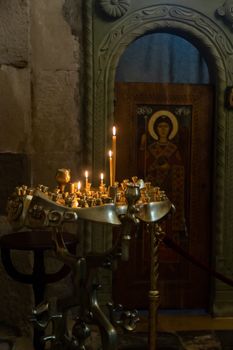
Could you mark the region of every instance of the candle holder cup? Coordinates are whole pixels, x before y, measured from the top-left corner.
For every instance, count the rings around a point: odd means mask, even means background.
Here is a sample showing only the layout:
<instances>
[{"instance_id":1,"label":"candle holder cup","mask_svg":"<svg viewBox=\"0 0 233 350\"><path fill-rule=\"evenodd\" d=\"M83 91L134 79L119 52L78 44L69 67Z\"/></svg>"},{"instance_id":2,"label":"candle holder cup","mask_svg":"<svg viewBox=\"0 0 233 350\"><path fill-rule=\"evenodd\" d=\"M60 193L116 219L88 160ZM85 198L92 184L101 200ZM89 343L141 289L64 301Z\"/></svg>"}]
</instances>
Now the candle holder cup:
<instances>
[{"instance_id":1,"label":"candle holder cup","mask_svg":"<svg viewBox=\"0 0 233 350\"><path fill-rule=\"evenodd\" d=\"M117 193L117 186L109 186L108 189L108 193L109 197L111 197L114 203L116 203Z\"/></svg>"}]
</instances>

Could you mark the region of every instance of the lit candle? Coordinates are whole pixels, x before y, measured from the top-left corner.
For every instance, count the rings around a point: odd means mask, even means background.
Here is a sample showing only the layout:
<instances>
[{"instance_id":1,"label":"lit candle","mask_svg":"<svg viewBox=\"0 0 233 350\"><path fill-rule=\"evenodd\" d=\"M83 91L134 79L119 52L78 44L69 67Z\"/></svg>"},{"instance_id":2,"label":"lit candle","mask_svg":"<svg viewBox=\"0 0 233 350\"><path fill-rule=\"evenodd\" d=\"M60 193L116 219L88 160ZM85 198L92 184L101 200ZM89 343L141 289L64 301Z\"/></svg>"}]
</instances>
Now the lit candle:
<instances>
[{"instance_id":1,"label":"lit candle","mask_svg":"<svg viewBox=\"0 0 233 350\"><path fill-rule=\"evenodd\" d=\"M113 177L112 175L113 180L112 180L113 182L113 186L115 182L116 172L116 128L117 127L113 126L112 131L112 152L113 168Z\"/></svg>"},{"instance_id":2,"label":"lit candle","mask_svg":"<svg viewBox=\"0 0 233 350\"><path fill-rule=\"evenodd\" d=\"M102 172L100 175L101 184L99 185L103 186L104 184L103 185L104 174Z\"/></svg>"},{"instance_id":3,"label":"lit candle","mask_svg":"<svg viewBox=\"0 0 233 350\"><path fill-rule=\"evenodd\" d=\"M113 169L112 156L112 152L113 151L109 150L109 163L110 177L110 186L114 185L113 184Z\"/></svg>"},{"instance_id":4,"label":"lit candle","mask_svg":"<svg viewBox=\"0 0 233 350\"><path fill-rule=\"evenodd\" d=\"M88 186L88 172L86 169L85 174L85 187L87 190Z\"/></svg>"},{"instance_id":5,"label":"lit candle","mask_svg":"<svg viewBox=\"0 0 233 350\"><path fill-rule=\"evenodd\" d=\"M77 186L78 191L80 191L81 187L81 182L79 180Z\"/></svg>"}]
</instances>

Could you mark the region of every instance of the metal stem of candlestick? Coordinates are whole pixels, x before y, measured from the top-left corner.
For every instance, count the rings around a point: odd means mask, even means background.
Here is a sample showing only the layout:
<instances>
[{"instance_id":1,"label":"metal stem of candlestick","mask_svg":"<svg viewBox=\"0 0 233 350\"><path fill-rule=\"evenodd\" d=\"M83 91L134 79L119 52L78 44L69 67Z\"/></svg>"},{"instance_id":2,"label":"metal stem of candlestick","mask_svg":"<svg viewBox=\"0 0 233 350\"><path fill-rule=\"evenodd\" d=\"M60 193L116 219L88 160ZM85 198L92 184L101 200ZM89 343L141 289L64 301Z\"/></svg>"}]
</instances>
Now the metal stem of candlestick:
<instances>
[{"instance_id":1,"label":"metal stem of candlestick","mask_svg":"<svg viewBox=\"0 0 233 350\"><path fill-rule=\"evenodd\" d=\"M159 245L164 235L164 233L158 223L152 223L148 225L148 230L150 235L151 251L151 255L150 259L151 263L150 270L150 279L149 302L149 332L148 336L149 350L157 350L157 312L159 304L158 278L159 274L159 260L158 255Z\"/></svg>"}]
</instances>

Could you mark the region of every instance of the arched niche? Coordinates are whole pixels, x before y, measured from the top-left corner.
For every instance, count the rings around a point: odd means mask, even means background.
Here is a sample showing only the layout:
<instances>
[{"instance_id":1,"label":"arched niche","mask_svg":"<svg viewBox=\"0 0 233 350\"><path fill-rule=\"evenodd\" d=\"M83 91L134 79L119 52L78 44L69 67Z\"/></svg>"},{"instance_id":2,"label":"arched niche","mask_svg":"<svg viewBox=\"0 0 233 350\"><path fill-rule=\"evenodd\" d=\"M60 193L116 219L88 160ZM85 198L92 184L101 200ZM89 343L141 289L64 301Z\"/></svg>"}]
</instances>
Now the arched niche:
<instances>
[{"instance_id":1,"label":"arched niche","mask_svg":"<svg viewBox=\"0 0 233 350\"><path fill-rule=\"evenodd\" d=\"M183 37L173 34L161 32L150 32L138 38L129 44L121 55L117 66L115 78L116 83L122 82L123 83L149 83L192 84L212 84L209 74L209 70L205 60L197 48Z\"/></svg>"},{"instance_id":2,"label":"arched niche","mask_svg":"<svg viewBox=\"0 0 233 350\"><path fill-rule=\"evenodd\" d=\"M215 113L214 117L215 131L214 170L213 203L213 248L219 259L232 270L228 260L224 258L224 249L223 244L225 228L226 206L226 144L227 118L230 112L224 106L225 88L233 83L233 71L231 67L233 60L233 44L217 22L200 11L188 7L177 5L155 5L142 8L132 11L112 22L106 17L106 24L102 18L103 33L106 33L101 40L95 40L93 33L93 18L99 15L98 1L86 0L84 28L85 40L85 79L86 83L85 118L86 127L85 146L86 162L92 169L93 174L98 174L107 166L106 152L110 143L110 131L114 121L114 89L116 68L119 60L126 47L137 38L149 32L162 32L173 33L181 36L197 47L207 62L211 79L215 86ZM229 239L229 245L233 248L233 240ZM110 244L108 239L105 239L106 245Z\"/></svg>"}]
</instances>

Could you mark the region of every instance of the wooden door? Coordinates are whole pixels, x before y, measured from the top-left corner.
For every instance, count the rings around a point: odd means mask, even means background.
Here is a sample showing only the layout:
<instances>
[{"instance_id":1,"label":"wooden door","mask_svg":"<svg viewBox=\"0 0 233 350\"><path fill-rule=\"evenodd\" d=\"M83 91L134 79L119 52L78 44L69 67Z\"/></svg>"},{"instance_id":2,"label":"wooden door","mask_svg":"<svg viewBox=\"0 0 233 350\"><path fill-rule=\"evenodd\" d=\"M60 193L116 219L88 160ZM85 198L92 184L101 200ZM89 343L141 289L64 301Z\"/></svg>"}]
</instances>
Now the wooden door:
<instances>
[{"instance_id":1,"label":"wooden door","mask_svg":"<svg viewBox=\"0 0 233 350\"><path fill-rule=\"evenodd\" d=\"M176 207L176 214L164 224L165 233L185 250L204 263L209 264L210 252L212 165L213 148L212 150L213 118L212 110L213 98L212 86L202 85L136 83L117 83L115 93L116 100L115 109L115 121L118 130L117 145L117 180L122 180L137 175L166 191L167 195ZM180 309L193 308L208 309L210 280L209 275L180 256L163 243L160 247L159 256L160 263L159 274L159 280L160 304L161 308L176 308ZM120 303L129 308L146 308L148 304L150 247L148 235L142 224L131 241L130 250L130 258L128 262L120 262L113 279L113 294L115 302Z\"/></svg>"}]
</instances>

